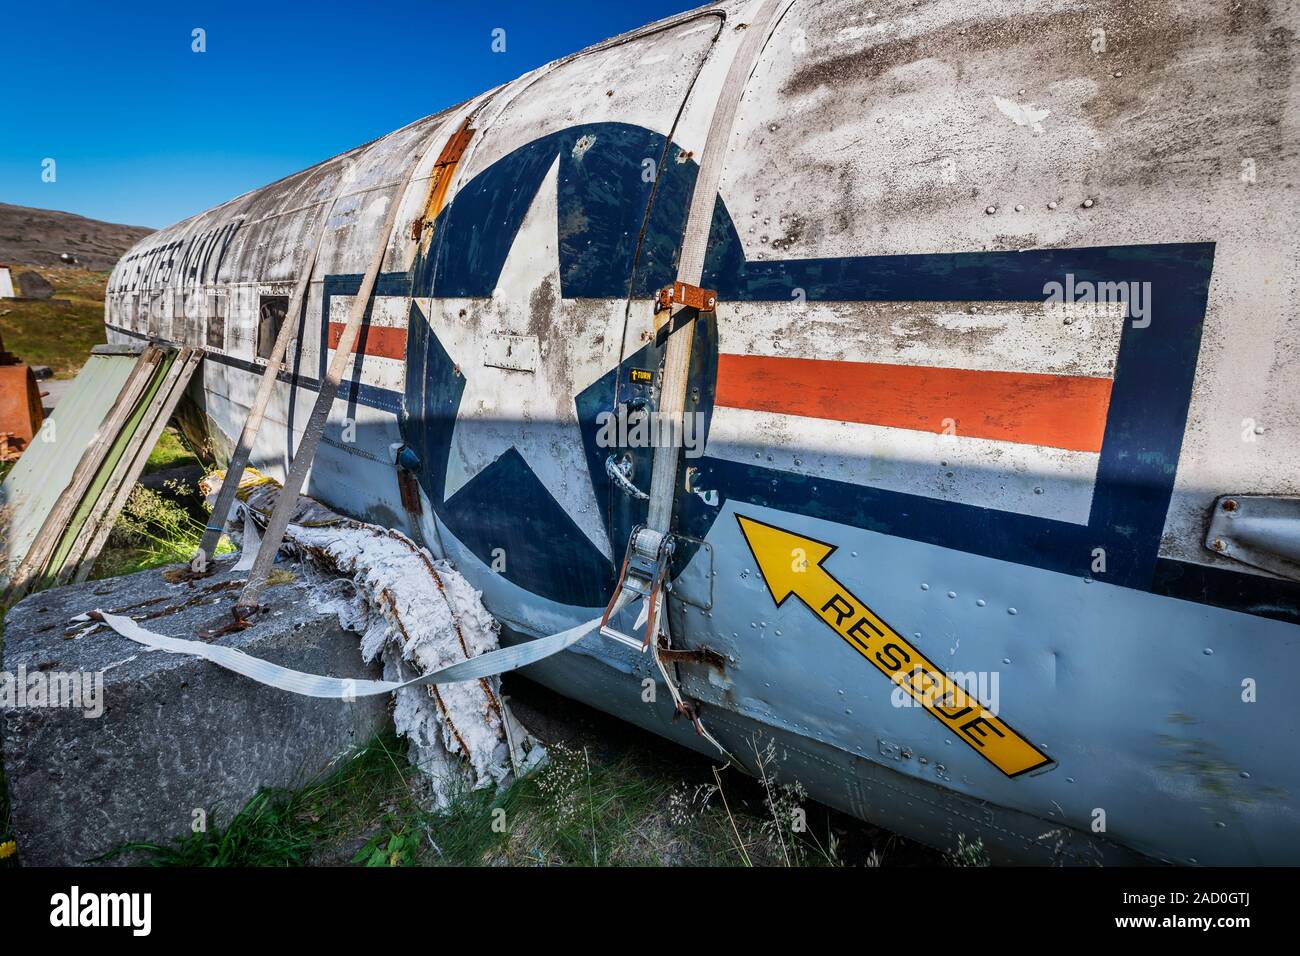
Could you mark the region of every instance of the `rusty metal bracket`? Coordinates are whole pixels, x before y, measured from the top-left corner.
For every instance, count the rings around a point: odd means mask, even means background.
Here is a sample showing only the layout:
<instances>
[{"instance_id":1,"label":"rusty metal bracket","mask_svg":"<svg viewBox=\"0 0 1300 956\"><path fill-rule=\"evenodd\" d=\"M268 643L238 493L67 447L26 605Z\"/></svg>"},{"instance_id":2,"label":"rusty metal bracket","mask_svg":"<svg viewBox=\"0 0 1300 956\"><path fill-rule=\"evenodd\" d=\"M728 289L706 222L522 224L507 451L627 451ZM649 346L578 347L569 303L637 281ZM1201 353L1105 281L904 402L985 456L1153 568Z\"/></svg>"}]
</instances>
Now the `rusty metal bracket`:
<instances>
[{"instance_id":1,"label":"rusty metal bracket","mask_svg":"<svg viewBox=\"0 0 1300 956\"><path fill-rule=\"evenodd\" d=\"M676 280L673 286L660 289L656 295L654 307L655 341L659 346L673 333L696 318L700 314L716 311L717 295L715 290L706 289ZM672 312L673 306L681 306L676 312Z\"/></svg>"},{"instance_id":2,"label":"rusty metal bracket","mask_svg":"<svg viewBox=\"0 0 1300 956\"><path fill-rule=\"evenodd\" d=\"M672 287L665 287L657 293L654 310L656 315L662 311L669 309L675 304L700 312L710 312L716 310L717 294L715 290L706 289L680 281L675 281Z\"/></svg>"},{"instance_id":3,"label":"rusty metal bracket","mask_svg":"<svg viewBox=\"0 0 1300 956\"><path fill-rule=\"evenodd\" d=\"M473 117L471 113L447 140L432 167L429 183L429 192L425 208L410 225L410 238L414 241L423 240L427 228L431 228L442 208L455 170L476 131L469 125Z\"/></svg>"}]
</instances>

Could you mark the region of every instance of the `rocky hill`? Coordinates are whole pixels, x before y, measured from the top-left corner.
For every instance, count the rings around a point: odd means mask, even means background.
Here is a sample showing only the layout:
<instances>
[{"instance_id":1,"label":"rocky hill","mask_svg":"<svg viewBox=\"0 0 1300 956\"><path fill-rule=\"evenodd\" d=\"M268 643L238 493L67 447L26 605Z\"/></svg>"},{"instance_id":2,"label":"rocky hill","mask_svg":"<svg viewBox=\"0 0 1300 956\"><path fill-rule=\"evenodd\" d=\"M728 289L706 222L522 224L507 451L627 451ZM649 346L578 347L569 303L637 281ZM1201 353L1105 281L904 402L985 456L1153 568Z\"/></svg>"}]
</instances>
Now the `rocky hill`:
<instances>
[{"instance_id":1,"label":"rocky hill","mask_svg":"<svg viewBox=\"0 0 1300 956\"><path fill-rule=\"evenodd\" d=\"M154 230L148 228L107 223L64 212L26 207L0 203L0 264L40 266L45 267L71 264L60 257L65 254L74 257L79 268L92 271L109 271L120 257L141 238Z\"/></svg>"}]
</instances>

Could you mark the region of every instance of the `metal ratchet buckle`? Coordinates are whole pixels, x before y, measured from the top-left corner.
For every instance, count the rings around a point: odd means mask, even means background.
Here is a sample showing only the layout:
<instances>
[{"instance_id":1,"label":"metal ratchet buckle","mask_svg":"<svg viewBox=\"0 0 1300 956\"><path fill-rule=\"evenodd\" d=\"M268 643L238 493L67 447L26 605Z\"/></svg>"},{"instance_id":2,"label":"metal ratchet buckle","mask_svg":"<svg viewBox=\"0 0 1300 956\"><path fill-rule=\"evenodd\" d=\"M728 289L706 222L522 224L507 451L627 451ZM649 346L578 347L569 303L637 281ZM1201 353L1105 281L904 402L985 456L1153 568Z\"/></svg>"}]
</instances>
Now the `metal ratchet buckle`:
<instances>
[{"instance_id":1,"label":"metal ratchet buckle","mask_svg":"<svg viewBox=\"0 0 1300 956\"><path fill-rule=\"evenodd\" d=\"M655 633L656 611L659 596L664 587L674 546L671 536L638 525L631 533L620 573L611 599L601 619L600 634L643 652L649 647ZM609 620L623 590L643 597L647 602L647 619L644 640L641 641L609 625Z\"/></svg>"}]
</instances>

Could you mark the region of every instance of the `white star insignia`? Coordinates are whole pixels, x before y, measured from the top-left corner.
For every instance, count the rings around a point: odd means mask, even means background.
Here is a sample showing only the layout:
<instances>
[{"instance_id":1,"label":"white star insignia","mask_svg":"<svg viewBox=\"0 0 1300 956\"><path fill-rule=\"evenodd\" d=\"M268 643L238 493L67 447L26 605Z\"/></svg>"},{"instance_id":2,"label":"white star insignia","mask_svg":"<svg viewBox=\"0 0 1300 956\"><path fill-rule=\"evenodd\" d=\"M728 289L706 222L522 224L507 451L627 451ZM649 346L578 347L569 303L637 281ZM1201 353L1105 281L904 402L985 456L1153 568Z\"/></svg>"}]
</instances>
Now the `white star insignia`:
<instances>
[{"instance_id":1,"label":"white star insignia","mask_svg":"<svg viewBox=\"0 0 1300 956\"><path fill-rule=\"evenodd\" d=\"M602 553L613 559L600 504L592 488L573 398L617 362L617 347L623 332L626 303L622 300L562 299L559 270L557 186L559 163L558 154L524 217L490 299L432 299L427 310L430 326L466 381L451 442L444 492L444 502L512 447L518 451L547 491ZM508 506L526 510L527 502L502 502Z\"/></svg>"}]
</instances>

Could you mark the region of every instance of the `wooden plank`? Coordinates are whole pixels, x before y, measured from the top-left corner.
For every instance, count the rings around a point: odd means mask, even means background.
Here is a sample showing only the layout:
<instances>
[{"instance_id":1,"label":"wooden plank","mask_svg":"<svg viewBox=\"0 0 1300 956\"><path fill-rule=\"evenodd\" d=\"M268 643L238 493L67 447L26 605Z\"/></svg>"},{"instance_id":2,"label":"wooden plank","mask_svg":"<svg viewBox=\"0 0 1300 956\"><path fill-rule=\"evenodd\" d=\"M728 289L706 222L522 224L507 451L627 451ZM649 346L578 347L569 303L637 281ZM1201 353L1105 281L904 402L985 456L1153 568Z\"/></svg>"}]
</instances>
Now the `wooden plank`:
<instances>
[{"instance_id":1,"label":"wooden plank","mask_svg":"<svg viewBox=\"0 0 1300 956\"><path fill-rule=\"evenodd\" d=\"M98 507L102 498L108 493L110 478L141 429L151 405L163 389L164 383L176 366L177 356L174 350L165 350L162 361L112 443L103 453L93 476L61 532L42 573L33 586L33 590L43 590L57 584L57 574L67 562L77 538Z\"/></svg>"},{"instance_id":2,"label":"wooden plank","mask_svg":"<svg viewBox=\"0 0 1300 956\"><path fill-rule=\"evenodd\" d=\"M94 512L84 525L72 550L59 572L58 583L63 585L70 579L78 583L86 580L92 571L118 516L124 507L146 465L150 454L174 412L204 354L201 348L185 349L169 371L169 380L155 397L152 406L118 465L108 485L109 494L102 495Z\"/></svg>"}]
</instances>

